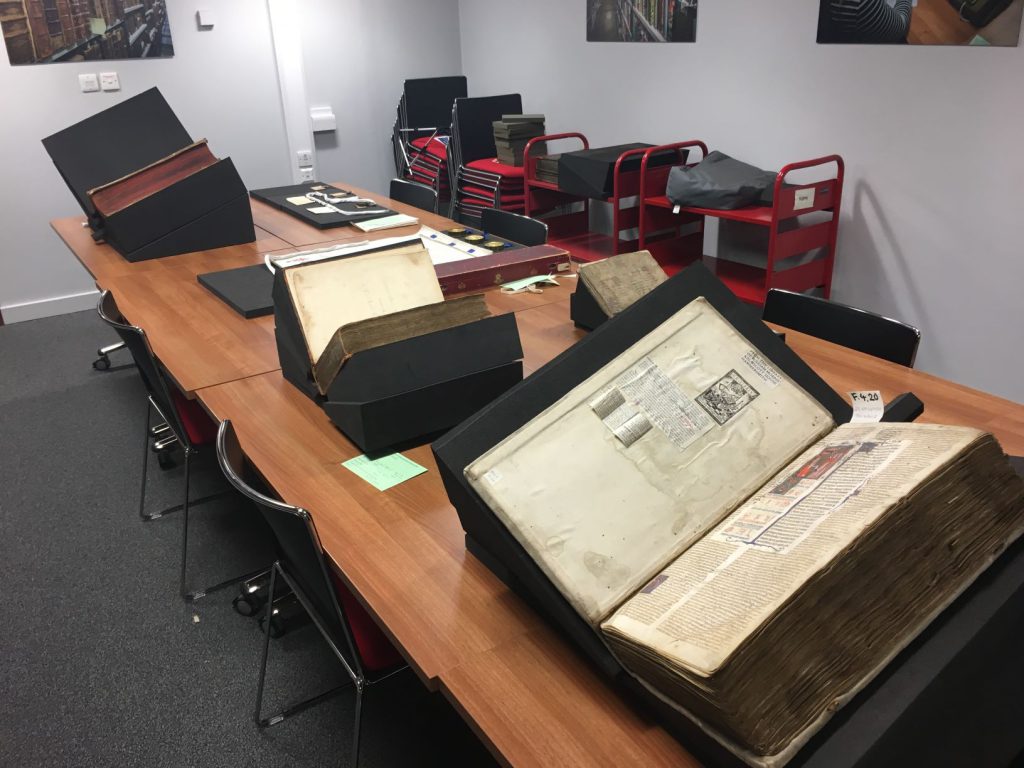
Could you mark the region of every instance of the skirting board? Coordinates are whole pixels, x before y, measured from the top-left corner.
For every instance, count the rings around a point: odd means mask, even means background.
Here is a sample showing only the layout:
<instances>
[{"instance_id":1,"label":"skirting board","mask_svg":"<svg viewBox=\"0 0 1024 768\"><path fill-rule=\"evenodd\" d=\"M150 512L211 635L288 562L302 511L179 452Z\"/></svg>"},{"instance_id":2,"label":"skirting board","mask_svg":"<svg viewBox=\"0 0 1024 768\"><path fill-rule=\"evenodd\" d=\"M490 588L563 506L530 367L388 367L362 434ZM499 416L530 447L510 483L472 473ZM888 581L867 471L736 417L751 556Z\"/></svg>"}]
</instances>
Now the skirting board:
<instances>
[{"instance_id":1,"label":"skirting board","mask_svg":"<svg viewBox=\"0 0 1024 768\"><path fill-rule=\"evenodd\" d=\"M96 308L99 292L95 290L85 292L24 303L7 305L0 307L5 324L9 324Z\"/></svg>"}]
</instances>

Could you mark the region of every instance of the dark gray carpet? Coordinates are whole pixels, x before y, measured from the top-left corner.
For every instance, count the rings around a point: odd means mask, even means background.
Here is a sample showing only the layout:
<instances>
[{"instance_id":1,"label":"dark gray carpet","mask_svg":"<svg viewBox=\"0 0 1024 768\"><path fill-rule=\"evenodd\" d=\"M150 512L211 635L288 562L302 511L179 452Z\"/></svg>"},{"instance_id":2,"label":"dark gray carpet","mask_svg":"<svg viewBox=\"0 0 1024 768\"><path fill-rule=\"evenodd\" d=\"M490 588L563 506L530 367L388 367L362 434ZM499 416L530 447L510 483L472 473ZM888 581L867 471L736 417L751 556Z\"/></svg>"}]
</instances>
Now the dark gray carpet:
<instances>
[{"instance_id":1,"label":"dark gray carpet","mask_svg":"<svg viewBox=\"0 0 1024 768\"><path fill-rule=\"evenodd\" d=\"M116 340L91 311L0 328L0 564L0 691L3 697L0 737L3 765L48 766L348 766L354 700L348 692L260 733L251 720L262 637L255 622L232 611L233 588L187 606L178 595L181 520L178 514L144 524L137 516L145 396L137 374L123 351L113 354L113 372L92 371L96 347ZM364 700L361 766L490 765L494 762L443 698L426 691L410 671L369 690ZM266 706L279 706L347 679L316 631L308 625L272 642ZM219 502L194 512L195 546L190 546L190 587L199 587L262 563L232 504ZM182 470L162 471L150 466L150 504L154 508L179 501ZM215 466L198 474L197 493L223 487Z\"/></svg>"}]
</instances>

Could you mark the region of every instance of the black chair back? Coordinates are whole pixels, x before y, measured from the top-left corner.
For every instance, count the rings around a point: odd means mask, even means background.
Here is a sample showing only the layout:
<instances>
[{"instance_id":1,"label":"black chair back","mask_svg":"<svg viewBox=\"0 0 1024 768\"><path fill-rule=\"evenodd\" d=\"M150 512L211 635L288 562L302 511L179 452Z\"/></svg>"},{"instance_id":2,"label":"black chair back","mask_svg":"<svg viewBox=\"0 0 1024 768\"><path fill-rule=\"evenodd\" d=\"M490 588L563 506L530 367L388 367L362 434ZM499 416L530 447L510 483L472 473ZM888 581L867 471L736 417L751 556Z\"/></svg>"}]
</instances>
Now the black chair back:
<instances>
[{"instance_id":1,"label":"black chair back","mask_svg":"<svg viewBox=\"0 0 1024 768\"><path fill-rule=\"evenodd\" d=\"M251 469L230 420L225 420L219 425L216 444L218 462L228 482L244 496L254 502L274 534L280 564L303 596L310 603L323 627L339 650L360 669L361 663L328 571L322 547L310 514L306 510L289 505L271 497L255 486L264 486Z\"/></svg>"},{"instance_id":2,"label":"black chair back","mask_svg":"<svg viewBox=\"0 0 1024 768\"><path fill-rule=\"evenodd\" d=\"M152 403L182 445L190 449L193 447L172 399L170 390L149 343L144 330L127 322L118 308L113 295L108 289L101 294L97 307L97 313L103 321L113 328L130 352L139 371Z\"/></svg>"},{"instance_id":3,"label":"black chair back","mask_svg":"<svg viewBox=\"0 0 1024 768\"><path fill-rule=\"evenodd\" d=\"M445 77L409 79L404 84L405 127L414 128L431 128L443 135L449 133L452 109L455 98L464 98L468 95L467 80L464 76Z\"/></svg>"},{"instance_id":4,"label":"black chair back","mask_svg":"<svg viewBox=\"0 0 1024 768\"><path fill-rule=\"evenodd\" d=\"M912 368L920 340L920 331L905 323L840 303L813 296L773 288L767 295L762 315L763 320Z\"/></svg>"},{"instance_id":5,"label":"black chair back","mask_svg":"<svg viewBox=\"0 0 1024 768\"><path fill-rule=\"evenodd\" d=\"M396 178L391 180L390 184L389 197L394 200L436 214L438 197L435 190L427 186L418 183Z\"/></svg>"},{"instance_id":6,"label":"black chair back","mask_svg":"<svg viewBox=\"0 0 1024 768\"><path fill-rule=\"evenodd\" d=\"M523 245L530 246L546 244L548 236L548 225L541 221L505 210L491 208L483 210L481 218L481 226L486 235L499 239L510 240Z\"/></svg>"},{"instance_id":7,"label":"black chair back","mask_svg":"<svg viewBox=\"0 0 1024 768\"><path fill-rule=\"evenodd\" d=\"M452 117L452 141L457 143L456 159L460 164L465 165L475 160L495 157L496 151L492 122L500 120L504 114L521 114L523 110L521 97L518 93L486 97L461 98L455 99Z\"/></svg>"}]
</instances>

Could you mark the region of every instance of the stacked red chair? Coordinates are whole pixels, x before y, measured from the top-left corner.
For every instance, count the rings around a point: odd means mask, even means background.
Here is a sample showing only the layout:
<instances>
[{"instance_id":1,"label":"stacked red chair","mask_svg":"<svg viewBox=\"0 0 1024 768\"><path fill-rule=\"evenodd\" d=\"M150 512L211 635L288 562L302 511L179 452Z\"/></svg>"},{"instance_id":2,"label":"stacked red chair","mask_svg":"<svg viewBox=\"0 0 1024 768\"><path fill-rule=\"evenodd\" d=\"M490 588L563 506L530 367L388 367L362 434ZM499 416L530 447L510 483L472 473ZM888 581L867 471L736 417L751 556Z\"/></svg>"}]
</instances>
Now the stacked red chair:
<instances>
[{"instance_id":1,"label":"stacked red chair","mask_svg":"<svg viewBox=\"0 0 1024 768\"><path fill-rule=\"evenodd\" d=\"M524 168L499 163L496 158L493 122L501 120L503 115L523 113L522 100L518 93L497 96L456 99L452 113L448 158L451 189L451 217L467 223L478 223L482 211L487 208L496 208L521 213L525 210Z\"/></svg>"},{"instance_id":2,"label":"stacked red chair","mask_svg":"<svg viewBox=\"0 0 1024 768\"><path fill-rule=\"evenodd\" d=\"M451 130L450 122L454 99L467 95L467 82L464 76L411 79L405 81L393 130L392 141L397 176L429 186L438 194L439 199L447 200L450 196L449 172L447 165L447 147Z\"/></svg>"}]
</instances>

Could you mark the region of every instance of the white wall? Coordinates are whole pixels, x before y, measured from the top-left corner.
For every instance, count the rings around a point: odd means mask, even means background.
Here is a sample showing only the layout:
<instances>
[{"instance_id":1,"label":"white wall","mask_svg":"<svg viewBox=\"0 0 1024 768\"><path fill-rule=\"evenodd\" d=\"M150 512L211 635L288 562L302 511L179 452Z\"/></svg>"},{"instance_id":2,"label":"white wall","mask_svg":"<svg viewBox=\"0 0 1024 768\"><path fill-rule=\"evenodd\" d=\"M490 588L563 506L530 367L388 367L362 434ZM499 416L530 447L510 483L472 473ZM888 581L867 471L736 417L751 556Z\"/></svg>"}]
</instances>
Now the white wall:
<instances>
[{"instance_id":1,"label":"white wall","mask_svg":"<svg viewBox=\"0 0 1024 768\"><path fill-rule=\"evenodd\" d=\"M460 48L458 0L303 0L298 10L302 15L302 42L307 96L310 105L331 104L337 117L337 131L332 134L316 133L316 174L322 181L342 180L376 192L386 193L388 181L395 175L390 136L404 80L410 78L458 75L462 73Z\"/></svg>"},{"instance_id":2,"label":"white wall","mask_svg":"<svg viewBox=\"0 0 1024 768\"><path fill-rule=\"evenodd\" d=\"M248 0L211 0L201 5L216 11L216 26L210 31L197 31L194 13L198 5L176 1L168 3L175 57L171 59L9 66L5 51L0 51L0 178L0 306L6 322L92 306L93 282L48 225L50 219L82 213L43 149L41 139L123 99L156 85L194 138L207 138L217 157L231 157L249 188L286 183L288 169L277 77L265 3ZM121 92L81 94L77 85L79 72L118 71L122 88ZM78 294L78 298L62 302L49 300Z\"/></svg>"},{"instance_id":3,"label":"white wall","mask_svg":"<svg viewBox=\"0 0 1024 768\"><path fill-rule=\"evenodd\" d=\"M461 0L462 64L474 94L521 92L526 111L546 113L549 131L581 130L595 146L631 141L663 142L699 138L716 148L765 168L830 153L840 153L847 163L834 298L917 324L924 333L917 368L1019 401L1024 400L1024 304L1020 297L1024 282L1024 152L1024 47L1003 49L893 46L820 46L815 43L817 0L709 0L700 6L696 44L602 44L585 42L585 0Z\"/></svg>"}]
</instances>

